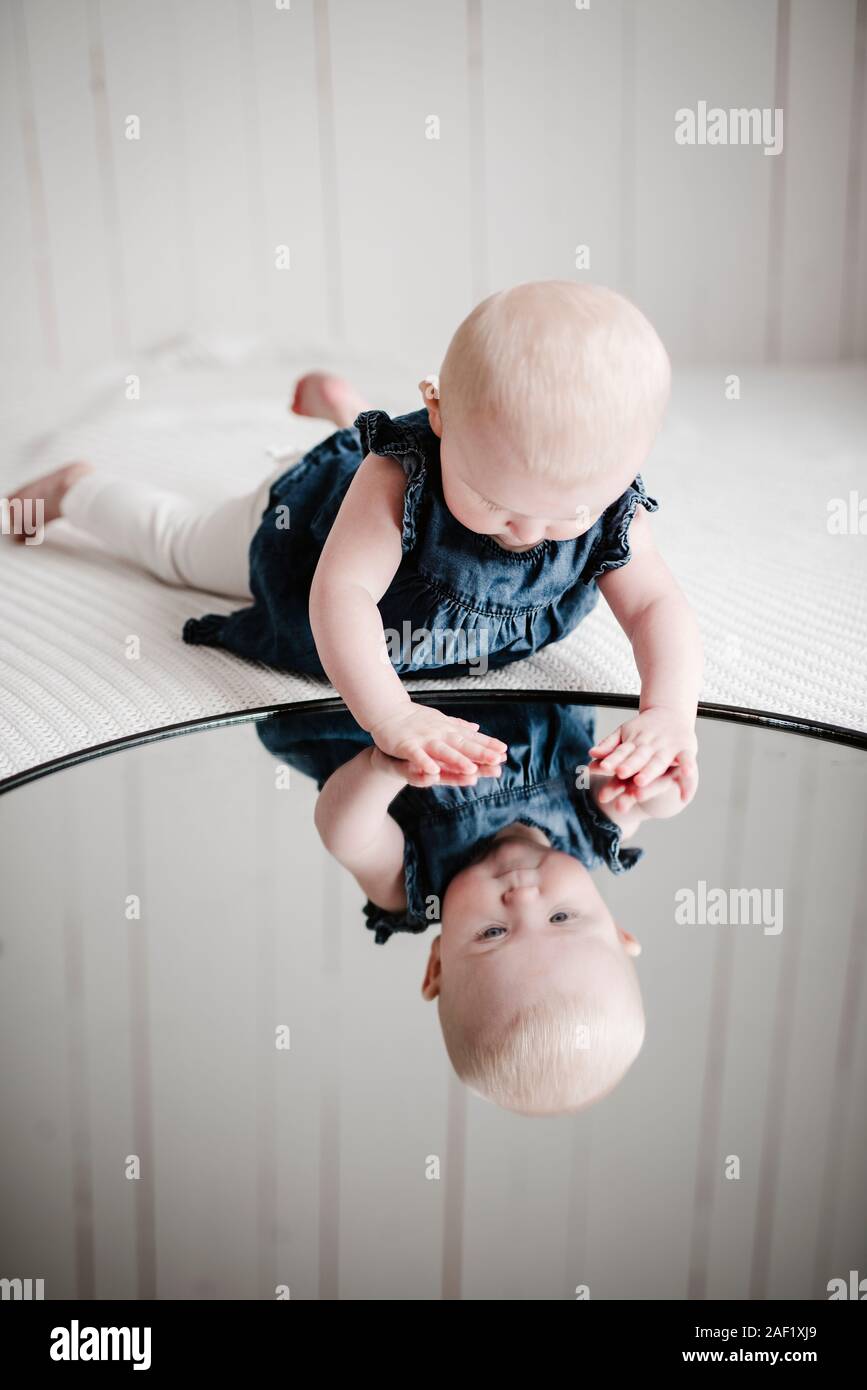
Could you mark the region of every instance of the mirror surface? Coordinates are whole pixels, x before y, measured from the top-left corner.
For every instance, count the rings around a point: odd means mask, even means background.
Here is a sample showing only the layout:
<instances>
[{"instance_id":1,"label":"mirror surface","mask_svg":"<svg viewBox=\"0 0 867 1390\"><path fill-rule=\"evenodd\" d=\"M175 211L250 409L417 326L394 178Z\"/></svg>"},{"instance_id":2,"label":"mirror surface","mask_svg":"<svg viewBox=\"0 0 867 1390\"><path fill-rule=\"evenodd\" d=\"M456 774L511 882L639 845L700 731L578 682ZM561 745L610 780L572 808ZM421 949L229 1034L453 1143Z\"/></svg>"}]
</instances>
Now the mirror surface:
<instances>
[{"instance_id":1,"label":"mirror surface","mask_svg":"<svg viewBox=\"0 0 867 1390\"><path fill-rule=\"evenodd\" d=\"M362 748L348 723L300 711L147 744L61 771L0 798L3 897L0 972L2 1075L0 1277L44 1278L46 1298L275 1298L437 1299L828 1298L828 1281L867 1267L864 1170L867 1153L867 955L863 939L865 753L778 731L699 721L699 792L679 816L644 823L624 842L645 852L626 873L596 866L590 876L617 926L641 942L636 968L646 1022L643 1047L611 1094L572 1115L527 1118L480 1098L455 1077L433 1003L420 992L437 925L375 942L362 888L323 846L314 822L318 782ZM461 715L508 732L514 778L549 763L552 801L583 762L563 734L595 715L573 704L477 701ZM419 838L446 874L445 829L423 825ZM595 710L598 737L629 716L620 710Z\"/></svg>"}]
</instances>

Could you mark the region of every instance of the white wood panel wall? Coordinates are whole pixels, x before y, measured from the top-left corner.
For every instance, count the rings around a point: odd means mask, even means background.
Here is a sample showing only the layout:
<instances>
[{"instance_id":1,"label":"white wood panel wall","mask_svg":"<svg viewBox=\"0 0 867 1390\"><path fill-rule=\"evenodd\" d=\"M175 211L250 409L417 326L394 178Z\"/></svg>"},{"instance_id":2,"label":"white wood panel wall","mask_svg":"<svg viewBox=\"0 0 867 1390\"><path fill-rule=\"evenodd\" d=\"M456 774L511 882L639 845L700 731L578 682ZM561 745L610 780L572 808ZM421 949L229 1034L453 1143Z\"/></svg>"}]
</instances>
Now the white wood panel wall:
<instances>
[{"instance_id":1,"label":"white wood panel wall","mask_svg":"<svg viewBox=\"0 0 867 1390\"><path fill-rule=\"evenodd\" d=\"M257 337L273 349L331 343L435 368L456 323L480 295L511 282L549 276L593 278L625 289L651 314L676 359L732 362L833 360L867 353L867 0L593 0L582 10L570 0L295 0L285 10L264 0L0 0L0 177L4 208L0 231L0 361L8 367L77 370L136 355L184 333ZM702 101L723 107L784 107L784 153L769 158L756 146L684 147L674 141L674 111ZM126 139L125 122L132 114L141 120L141 139ZM589 269L576 268L576 246L589 247ZM289 269L275 266L276 247L289 247ZM425 138L430 116L440 120L439 139Z\"/></svg>"}]
</instances>

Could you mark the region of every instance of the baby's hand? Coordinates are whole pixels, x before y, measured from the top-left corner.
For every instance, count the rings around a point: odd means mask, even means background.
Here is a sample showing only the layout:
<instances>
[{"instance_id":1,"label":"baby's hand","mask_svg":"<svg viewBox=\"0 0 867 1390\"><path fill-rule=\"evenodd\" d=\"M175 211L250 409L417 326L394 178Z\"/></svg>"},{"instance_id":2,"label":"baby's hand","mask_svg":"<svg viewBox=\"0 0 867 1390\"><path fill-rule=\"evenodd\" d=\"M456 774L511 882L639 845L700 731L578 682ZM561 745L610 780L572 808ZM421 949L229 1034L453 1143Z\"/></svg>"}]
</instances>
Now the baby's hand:
<instances>
[{"instance_id":1,"label":"baby's hand","mask_svg":"<svg viewBox=\"0 0 867 1390\"><path fill-rule=\"evenodd\" d=\"M380 751L407 764L411 773L434 776L442 771L460 774L492 775L491 769L504 761L508 750L503 741L478 733L478 724L447 715L436 709L410 703L377 723L369 731Z\"/></svg>"},{"instance_id":2,"label":"baby's hand","mask_svg":"<svg viewBox=\"0 0 867 1390\"><path fill-rule=\"evenodd\" d=\"M699 780L697 763L694 757L687 757L651 783L641 786L631 779L623 781L613 778L597 791L597 803L611 812L624 813L639 805L645 816L652 818L669 818L679 813L694 798ZM591 762L589 771L594 772L601 770L595 762Z\"/></svg>"},{"instance_id":3,"label":"baby's hand","mask_svg":"<svg viewBox=\"0 0 867 1390\"><path fill-rule=\"evenodd\" d=\"M374 766L387 772L397 780L417 788L428 788L438 786L475 786L480 777L500 777L503 764L488 765L471 773L440 769L437 773L422 773L413 768L409 762L392 758L374 745L372 752L372 761Z\"/></svg>"},{"instance_id":4,"label":"baby's hand","mask_svg":"<svg viewBox=\"0 0 867 1390\"><path fill-rule=\"evenodd\" d=\"M672 710L660 707L645 709L589 750L591 757L597 760L600 772L623 779L633 779L637 787L646 786L677 763L696 758L697 744L693 721Z\"/></svg>"}]
</instances>

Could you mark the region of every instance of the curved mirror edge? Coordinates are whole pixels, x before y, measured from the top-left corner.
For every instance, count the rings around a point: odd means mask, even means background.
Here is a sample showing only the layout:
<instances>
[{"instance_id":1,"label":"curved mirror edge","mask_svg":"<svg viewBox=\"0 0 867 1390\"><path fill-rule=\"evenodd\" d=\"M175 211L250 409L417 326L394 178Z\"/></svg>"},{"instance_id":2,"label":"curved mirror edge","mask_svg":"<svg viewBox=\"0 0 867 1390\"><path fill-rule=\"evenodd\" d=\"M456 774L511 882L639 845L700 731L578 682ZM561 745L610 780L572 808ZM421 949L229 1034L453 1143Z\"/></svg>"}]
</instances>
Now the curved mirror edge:
<instances>
[{"instance_id":1,"label":"curved mirror edge","mask_svg":"<svg viewBox=\"0 0 867 1390\"><path fill-rule=\"evenodd\" d=\"M24 770L0 781L0 795L60 771L113 753L178 736L294 712L311 713L346 709L340 697L330 696L319 699L290 702L224 713L164 726L93 745ZM698 702L699 719L722 721L794 734L867 751L867 732L795 716L709 702ZM444 706L471 700L491 704L505 701L550 702L630 709L638 707L639 696L604 693L549 690L505 690L497 688L475 692L451 689L439 693L427 690L419 692L417 699L420 703Z\"/></svg>"}]
</instances>

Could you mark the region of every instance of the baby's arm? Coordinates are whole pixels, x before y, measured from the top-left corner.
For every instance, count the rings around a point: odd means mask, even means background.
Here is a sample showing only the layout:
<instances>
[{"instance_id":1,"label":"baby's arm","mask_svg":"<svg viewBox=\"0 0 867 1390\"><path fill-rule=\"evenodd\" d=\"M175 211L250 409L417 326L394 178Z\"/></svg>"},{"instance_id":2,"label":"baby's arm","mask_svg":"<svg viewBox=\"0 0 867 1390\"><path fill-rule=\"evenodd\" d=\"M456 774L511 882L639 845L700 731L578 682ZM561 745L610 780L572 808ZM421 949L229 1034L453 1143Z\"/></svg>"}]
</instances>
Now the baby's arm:
<instances>
[{"instance_id":1,"label":"baby's arm","mask_svg":"<svg viewBox=\"0 0 867 1390\"><path fill-rule=\"evenodd\" d=\"M641 679L639 714L589 751L600 760L601 771L623 778L634 777L637 785L646 785L675 763L694 758L698 746L694 730L702 669L702 648L697 622L684 596L653 542L650 522L643 508L638 509L630 528L630 561L619 568L603 574L598 581L599 588L631 643Z\"/></svg>"},{"instance_id":2,"label":"baby's arm","mask_svg":"<svg viewBox=\"0 0 867 1390\"><path fill-rule=\"evenodd\" d=\"M400 565L405 476L398 462L370 454L364 459L351 484L324 545L311 587L309 611L312 630L322 666L359 725L373 737L377 745L389 755L410 760L420 771L434 773L445 767L467 772L476 771L478 763L501 762L506 746L477 732L477 727L412 702L389 660L378 604Z\"/></svg>"},{"instance_id":3,"label":"baby's arm","mask_svg":"<svg viewBox=\"0 0 867 1390\"><path fill-rule=\"evenodd\" d=\"M374 748L366 748L332 774L319 793L313 820L325 848L352 873L359 885L371 900L387 911L399 911L406 907L403 865L404 839L401 829L387 811L391 801L407 783L397 764L392 764Z\"/></svg>"},{"instance_id":4,"label":"baby's arm","mask_svg":"<svg viewBox=\"0 0 867 1390\"><path fill-rule=\"evenodd\" d=\"M314 822L325 848L351 872L369 899L387 911L400 911L406 907L405 883L403 867L404 837L399 825L387 812L395 796L409 783L422 787L438 784L442 781L455 785L474 785L479 773L412 774L407 763L390 758L375 746L363 750L333 773L323 786L316 803ZM499 768L492 775L499 775Z\"/></svg>"}]
</instances>

